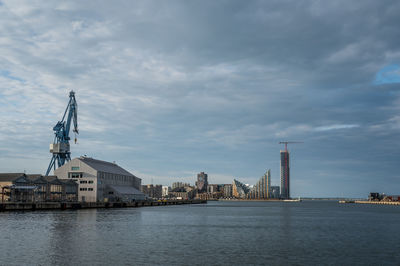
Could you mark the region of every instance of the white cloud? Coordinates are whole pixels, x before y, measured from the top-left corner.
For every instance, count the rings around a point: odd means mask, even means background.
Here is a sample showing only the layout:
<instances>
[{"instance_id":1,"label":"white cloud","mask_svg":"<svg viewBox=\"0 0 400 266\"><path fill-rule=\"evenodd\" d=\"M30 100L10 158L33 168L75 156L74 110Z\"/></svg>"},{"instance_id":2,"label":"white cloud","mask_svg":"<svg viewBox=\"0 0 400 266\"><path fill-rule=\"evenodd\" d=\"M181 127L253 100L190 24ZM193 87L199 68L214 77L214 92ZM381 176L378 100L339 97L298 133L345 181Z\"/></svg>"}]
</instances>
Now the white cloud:
<instances>
[{"instance_id":1,"label":"white cloud","mask_svg":"<svg viewBox=\"0 0 400 266\"><path fill-rule=\"evenodd\" d=\"M360 126L356 124L332 124L334 125L330 125L317 127L313 130L318 131L328 131L335 130L348 129L357 128Z\"/></svg>"}]
</instances>

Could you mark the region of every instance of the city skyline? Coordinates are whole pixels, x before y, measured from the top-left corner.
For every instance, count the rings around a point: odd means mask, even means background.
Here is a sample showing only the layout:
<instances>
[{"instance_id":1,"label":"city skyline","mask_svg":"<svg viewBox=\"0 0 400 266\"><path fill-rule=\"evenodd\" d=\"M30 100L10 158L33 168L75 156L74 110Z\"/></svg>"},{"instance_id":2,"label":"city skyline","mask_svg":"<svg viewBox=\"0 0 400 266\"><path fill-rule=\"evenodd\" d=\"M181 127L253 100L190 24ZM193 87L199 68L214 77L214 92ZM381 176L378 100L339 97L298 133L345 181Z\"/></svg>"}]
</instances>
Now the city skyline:
<instances>
[{"instance_id":1,"label":"city skyline","mask_svg":"<svg viewBox=\"0 0 400 266\"><path fill-rule=\"evenodd\" d=\"M194 182L198 173L203 171L209 175L210 183L231 183L234 178L249 184L255 184L267 169L271 169L271 185L280 185L280 141L293 140L305 142L290 147L290 197L363 197L373 190L397 195L400 190L398 162L400 157L400 111L400 48L399 44L400 4L396 1L274 2L245 1L213 2L161 1L109 2L102 3L74 1L60 2L0 1L0 141L0 172L21 172L45 174L51 155L48 150L54 138L52 128L61 118L67 104L69 91L74 89L78 108L79 135L77 145L71 143L71 158L84 155L105 161L116 162L148 183Z\"/></svg>"}]
</instances>

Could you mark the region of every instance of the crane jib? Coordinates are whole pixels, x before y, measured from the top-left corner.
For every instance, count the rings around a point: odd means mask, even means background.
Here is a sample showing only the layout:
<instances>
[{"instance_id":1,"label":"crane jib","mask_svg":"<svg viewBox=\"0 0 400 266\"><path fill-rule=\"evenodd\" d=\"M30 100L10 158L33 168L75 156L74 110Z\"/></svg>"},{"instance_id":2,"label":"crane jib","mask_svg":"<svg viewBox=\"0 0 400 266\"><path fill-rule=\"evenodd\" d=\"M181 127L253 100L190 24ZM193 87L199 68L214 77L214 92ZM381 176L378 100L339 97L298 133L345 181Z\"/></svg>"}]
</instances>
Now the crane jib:
<instances>
[{"instance_id":1,"label":"crane jib","mask_svg":"<svg viewBox=\"0 0 400 266\"><path fill-rule=\"evenodd\" d=\"M48 168L46 172L47 177L52 169L56 170L56 164L59 168L67 162L71 160L70 155L70 146L69 141L70 139L69 134L72 121L73 123L73 132L79 134L78 128L77 115L77 103L75 97L75 92L71 91L69 95L69 100L68 104L61 121L58 121L56 125L53 128L55 136L54 141L50 146L50 153L52 153L52 157L49 164ZM75 142L76 144L76 137Z\"/></svg>"}]
</instances>

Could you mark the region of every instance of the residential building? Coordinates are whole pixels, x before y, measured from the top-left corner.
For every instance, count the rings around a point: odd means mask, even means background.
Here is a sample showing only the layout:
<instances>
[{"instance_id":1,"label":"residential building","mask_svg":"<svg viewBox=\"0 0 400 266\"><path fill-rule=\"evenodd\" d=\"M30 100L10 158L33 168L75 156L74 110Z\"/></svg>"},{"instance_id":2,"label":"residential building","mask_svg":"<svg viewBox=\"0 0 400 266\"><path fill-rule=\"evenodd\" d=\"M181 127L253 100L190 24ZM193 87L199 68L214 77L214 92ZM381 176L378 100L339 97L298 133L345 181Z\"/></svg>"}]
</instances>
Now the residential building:
<instances>
[{"instance_id":1,"label":"residential building","mask_svg":"<svg viewBox=\"0 0 400 266\"><path fill-rule=\"evenodd\" d=\"M206 192L207 192L208 180L208 175L206 173L202 172L201 172L197 175L197 179L196 186L197 188L199 193Z\"/></svg>"},{"instance_id":2,"label":"residential building","mask_svg":"<svg viewBox=\"0 0 400 266\"><path fill-rule=\"evenodd\" d=\"M179 182L173 182L172 185L172 189L181 188L186 187L191 185L189 183Z\"/></svg>"},{"instance_id":3,"label":"residential building","mask_svg":"<svg viewBox=\"0 0 400 266\"><path fill-rule=\"evenodd\" d=\"M169 188L168 186L162 186L162 197L164 198L168 196Z\"/></svg>"},{"instance_id":4,"label":"residential building","mask_svg":"<svg viewBox=\"0 0 400 266\"><path fill-rule=\"evenodd\" d=\"M79 187L78 196L79 201L86 202L122 201L126 201L141 200L145 199L145 195L140 191L141 185L141 179L135 176L115 163L107 162L83 156L73 159L72 160L55 170L54 173L58 178L66 179L70 179L78 183Z\"/></svg>"},{"instance_id":5,"label":"residential building","mask_svg":"<svg viewBox=\"0 0 400 266\"><path fill-rule=\"evenodd\" d=\"M280 197L283 199L289 199L290 197L290 172L289 155L289 151L287 150L282 151L281 149L280 153L281 161L280 159L281 168L280 166L281 184L280 188L281 190Z\"/></svg>"},{"instance_id":6,"label":"residential building","mask_svg":"<svg viewBox=\"0 0 400 266\"><path fill-rule=\"evenodd\" d=\"M220 192L220 191L222 188L222 186L217 184L208 184L207 187L207 192L210 193Z\"/></svg>"},{"instance_id":7,"label":"residential building","mask_svg":"<svg viewBox=\"0 0 400 266\"><path fill-rule=\"evenodd\" d=\"M223 187L223 197L227 198L231 198L232 196L232 184L224 184Z\"/></svg>"},{"instance_id":8,"label":"residential building","mask_svg":"<svg viewBox=\"0 0 400 266\"><path fill-rule=\"evenodd\" d=\"M184 187L180 187L173 189L172 190L168 192L168 196L171 198L191 199L193 199L196 191L194 187L188 186Z\"/></svg>"},{"instance_id":9,"label":"residential building","mask_svg":"<svg viewBox=\"0 0 400 266\"><path fill-rule=\"evenodd\" d=\"M154 199L158 199L162 198L162 185L157 185L150 184L146 185L142 185L141 187L141 191L145 194L149 196L149 197Z\"/></svg>"},{"instance_id":10,"label":"residential building","mask_svg":"<svg viewBox=\"0 0 400 266\"><path fill-rule=\"evenodd\" d=\"M280 198L280 187L278 186L271 186L271 198L278 199Z\"/></svg>"},{"instance_id":11,"label":"residential building","mask_svg":"<svg viewBox=\"0 0 400 266\"><path fill-rule=\"evenodd\" d=\"M253 199L268 199L272 197L270 195L271 191L271 175L270 170L267 170L266 172L255 185L251 188L248 198Z\"/></svg>"},{"instance_id":12,"label":"residential building","mask_svg":"<svg viewBox=\"0 0 400 266\"><path fill-rule=\"evenodd\" d=\"M247 193L249 193L250 189L248 185L242 183L235 179L234 180L232 184L232 196L238 198L243 198L243 199L247 197Z\"/></svg>"}]
</instances>

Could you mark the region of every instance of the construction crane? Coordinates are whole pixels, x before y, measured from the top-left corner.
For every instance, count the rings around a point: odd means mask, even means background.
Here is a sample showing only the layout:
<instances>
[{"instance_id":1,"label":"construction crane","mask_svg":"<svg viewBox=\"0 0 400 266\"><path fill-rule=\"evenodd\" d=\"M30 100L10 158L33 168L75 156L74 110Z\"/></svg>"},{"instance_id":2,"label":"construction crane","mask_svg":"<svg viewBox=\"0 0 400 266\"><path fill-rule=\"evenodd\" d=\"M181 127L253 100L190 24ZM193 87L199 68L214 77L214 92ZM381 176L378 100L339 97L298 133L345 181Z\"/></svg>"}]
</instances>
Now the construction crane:
<instances>
[{"instance_id":1,"label":"construction crane","mask_svg":"<svg viewBox=\"0 0 400 266\"><path fill-rule=\"evenodd\" d=\"M285 151L287 152L288 151L287 148L287 144L294 144L298 143L296 144L300 143L304 143L305 142L290 141L281 141L283 142L279 142L279 144L285 144Z\"/></svg>"},{"instance_id":2,"label":"construction crane","mask_svg":"<svg viewBox=\"0 0 400 266\"><path fill-rule=\"evenodd\" d=\"M77 142L76 135L80 133L78 132L77 113L77 104L74 91L70 91L69 98L69 102L61 121L58 121L56 125L53 128L55 136L52 144L50 144L50 151L53 155L51 159L50 163L46 172L46 176L48 176L52 168L56 169L56 162L59 168L67 162L71 160L70 155L70 146L69 142L70 138L69 135L71 124L71 120L73 120L73 131L75 134L75 143Z\"/></svg>"}]
</instances>

